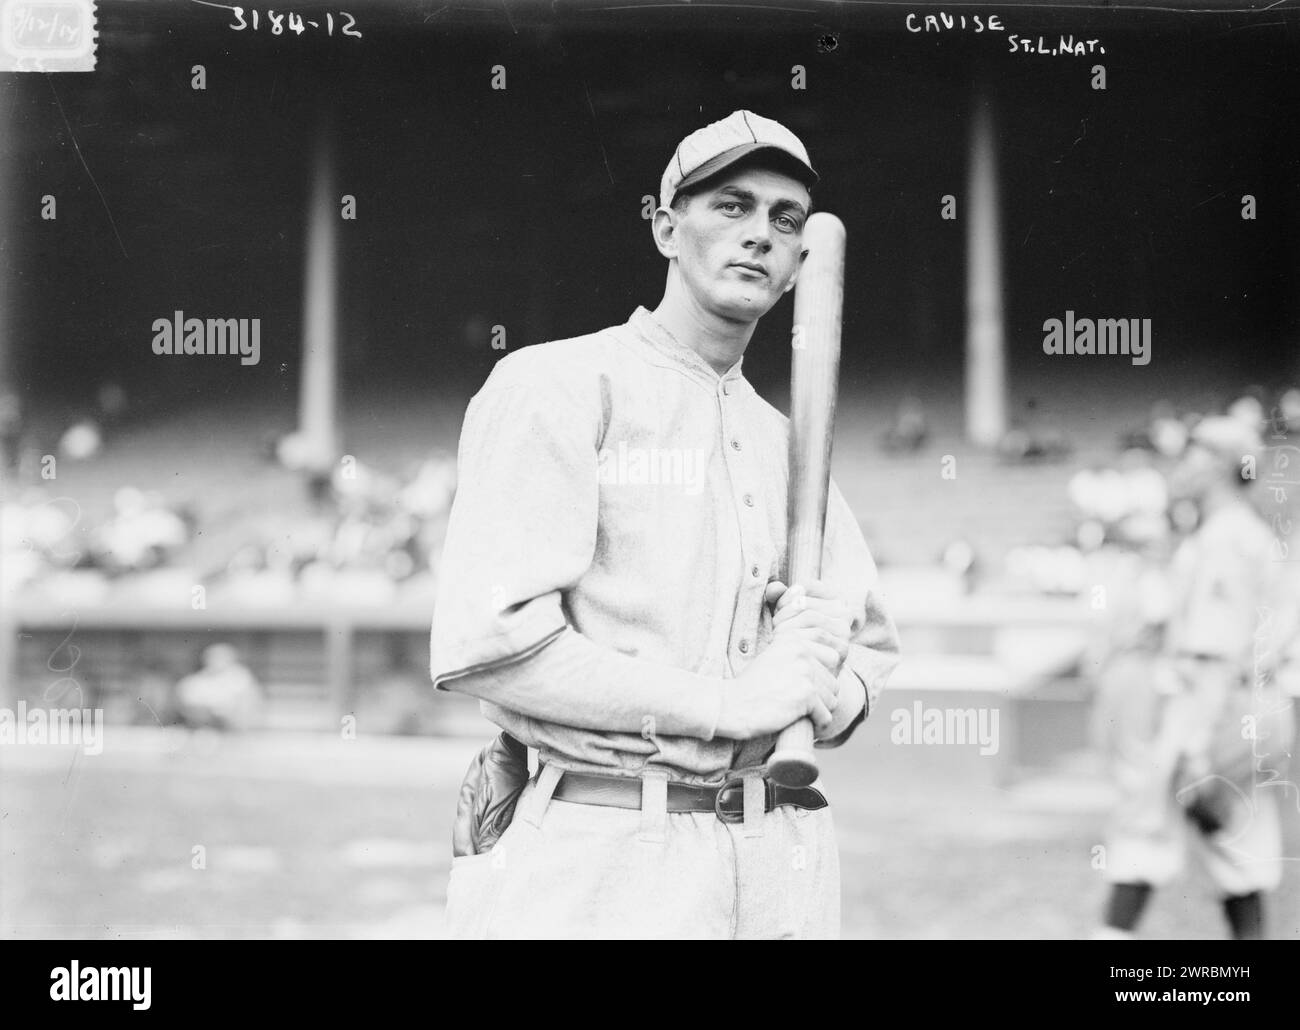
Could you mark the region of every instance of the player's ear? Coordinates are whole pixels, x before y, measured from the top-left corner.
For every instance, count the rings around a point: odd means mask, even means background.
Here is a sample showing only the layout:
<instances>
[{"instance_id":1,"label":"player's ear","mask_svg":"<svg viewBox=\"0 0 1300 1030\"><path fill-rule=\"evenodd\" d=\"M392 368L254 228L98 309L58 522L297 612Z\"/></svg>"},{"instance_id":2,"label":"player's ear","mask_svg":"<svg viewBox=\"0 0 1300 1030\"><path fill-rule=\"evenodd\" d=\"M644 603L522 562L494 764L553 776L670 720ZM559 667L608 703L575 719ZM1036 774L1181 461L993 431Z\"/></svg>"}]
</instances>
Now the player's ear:
<instances>
[{"instance_id":1,"label":"player's ear","mask_svg":"<svg viewBox=\"0 0 1300 1030\"><path fill-rule=\"evenodd\" d=\"M800 271L807 256L810 251L806 248L801 251L798 263L782 292L787 293L794 288Z\"/></svg>"},{"instance_id":2,"label":"player's ear","mask_svg":"<svg viewBox=\"0 0 1300 1030\"><path fill-rule=\"evenodd\" d=\"M652 232L656 246L662 256L668 259L672 259L678 256L676 233L679 220L678 212L670 208L660 206L655 212L652 222Z\"/></svg>"}]
</instances>

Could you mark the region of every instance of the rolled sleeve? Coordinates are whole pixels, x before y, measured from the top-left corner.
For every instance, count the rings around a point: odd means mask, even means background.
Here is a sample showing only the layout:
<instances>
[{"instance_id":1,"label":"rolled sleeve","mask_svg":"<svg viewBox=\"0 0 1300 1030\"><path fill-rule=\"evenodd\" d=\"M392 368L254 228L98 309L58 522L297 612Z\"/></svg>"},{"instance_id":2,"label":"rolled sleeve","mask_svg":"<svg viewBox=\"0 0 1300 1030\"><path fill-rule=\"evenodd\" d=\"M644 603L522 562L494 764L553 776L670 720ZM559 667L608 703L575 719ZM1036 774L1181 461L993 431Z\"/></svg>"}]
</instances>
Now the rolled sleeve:
<instances>
[{"instance_id":1,"label":"rolled sleeve","mask_svg":"<svg viewBox=\"0 0 1300 1030\"><path fill-rule=\"evenodd\" d=\"M585 730L636 733L651 725L660 733L712 740L722 703L721 680L623 653L587 638L568 622L565 597L591 568L596 544L599 501L598 454L602 425L598 384L587 397L580 376L570 385L513 382L508 366L501 376L494 375L467 408L459 455L460 479L448 524L431 636L431 674L435 687L461 692L523 716Z\"/></svg>"},{"instance_id":2,"label":"rolled sleeve","mask_svg":"<svg viewBox=\"0 0 1300 1030\"><path fill-rule=\"evenodd\" d=\"M599 408L549 385L520 383L502 372L503 361L467 408L458 457L458 483L444 544L431 638L431 672L435 686L442 687L453 678L528 656L558 636L567 626L562 593L576 584L591 565L597 534Z\"/></svg>"}]
</instances>

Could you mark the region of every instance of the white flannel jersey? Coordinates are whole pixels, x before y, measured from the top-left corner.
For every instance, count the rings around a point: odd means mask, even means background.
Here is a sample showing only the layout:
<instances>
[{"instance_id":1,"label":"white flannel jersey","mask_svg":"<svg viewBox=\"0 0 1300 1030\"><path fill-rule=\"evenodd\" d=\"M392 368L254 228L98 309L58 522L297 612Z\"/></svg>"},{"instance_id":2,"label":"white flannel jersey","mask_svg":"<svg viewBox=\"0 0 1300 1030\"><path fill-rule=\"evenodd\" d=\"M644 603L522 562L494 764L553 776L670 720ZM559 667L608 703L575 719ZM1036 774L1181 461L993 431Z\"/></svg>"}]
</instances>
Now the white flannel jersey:
<instances>
[{"instance_id":1,"label":"white flannel jersey","mask_svg":"<svg viewBox=\"0 0 1300 1030\"><path fill-rule=\"evenodd\" d=\"M686 783L718 783L728 770L757 766L771 751L773 735L742 742L717 736L722 680L738 676L772 638L771 615L762 599L768 582L782 578L786 551L787 420L743 379L740 361L721 376L642 307L625 324L590 335L525 348L500 360L467 409L459 449L458 484L445 542L431 640L431 670L435 686L477 696L489 718L562 768L636 775L652 767ZM871 708L898 659L898 634L882 603L874 561L848 504L832 482L821 578L841 591L854 612L853 641L842 675L861 678ZM866 712L836 713L841 731L820 746L841 744Z\"/></svg>"}]
</instances>

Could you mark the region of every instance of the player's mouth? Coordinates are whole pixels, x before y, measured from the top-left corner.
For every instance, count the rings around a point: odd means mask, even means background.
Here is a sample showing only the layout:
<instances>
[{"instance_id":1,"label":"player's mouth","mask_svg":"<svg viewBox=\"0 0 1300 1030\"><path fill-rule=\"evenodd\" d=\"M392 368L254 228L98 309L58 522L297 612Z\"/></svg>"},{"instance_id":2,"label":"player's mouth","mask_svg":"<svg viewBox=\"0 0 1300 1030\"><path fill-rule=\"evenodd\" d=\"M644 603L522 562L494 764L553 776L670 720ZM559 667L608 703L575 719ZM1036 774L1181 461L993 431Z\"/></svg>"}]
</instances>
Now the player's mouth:
<instances>
[{"instance_id":1,"label":"player's mouth","mask_svg":"<svg viewBox=\"0 0 1300 1030\"><path fill-rule=\"evenodd\" d=\"M732 262L731 267L744 270L759 276L766 277L768 273L766 267L760 264L753 262Z\"/></svg>"}]
</instances>

